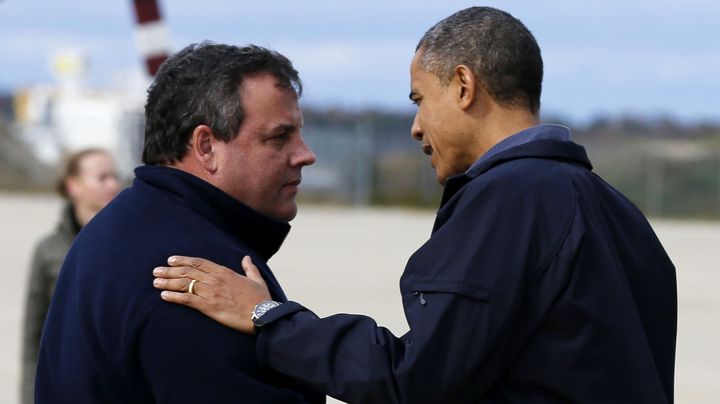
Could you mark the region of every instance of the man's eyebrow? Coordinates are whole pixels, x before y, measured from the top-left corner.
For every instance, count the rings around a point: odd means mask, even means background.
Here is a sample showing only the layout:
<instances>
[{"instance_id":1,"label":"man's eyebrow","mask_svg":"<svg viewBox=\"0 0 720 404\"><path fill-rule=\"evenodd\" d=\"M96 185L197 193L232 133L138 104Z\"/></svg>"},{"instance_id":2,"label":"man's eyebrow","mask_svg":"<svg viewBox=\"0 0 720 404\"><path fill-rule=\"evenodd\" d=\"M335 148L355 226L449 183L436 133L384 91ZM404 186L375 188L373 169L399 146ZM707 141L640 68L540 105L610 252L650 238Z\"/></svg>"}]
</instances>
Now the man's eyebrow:
<instances>
[{"instance_id":1,"label":"man's eyebrow","mask_svg":"<svg viewBox=\"0 0 720 404\"><path fill-rule=\"evenodd\" d=\"M287 131L291 132L295 130L298 126L295 124L288 124L282 123L284 124L279 124L272 127L271 128L269 132L278 132L283 131L283 132Z\"/></svg>"}]
</instances>

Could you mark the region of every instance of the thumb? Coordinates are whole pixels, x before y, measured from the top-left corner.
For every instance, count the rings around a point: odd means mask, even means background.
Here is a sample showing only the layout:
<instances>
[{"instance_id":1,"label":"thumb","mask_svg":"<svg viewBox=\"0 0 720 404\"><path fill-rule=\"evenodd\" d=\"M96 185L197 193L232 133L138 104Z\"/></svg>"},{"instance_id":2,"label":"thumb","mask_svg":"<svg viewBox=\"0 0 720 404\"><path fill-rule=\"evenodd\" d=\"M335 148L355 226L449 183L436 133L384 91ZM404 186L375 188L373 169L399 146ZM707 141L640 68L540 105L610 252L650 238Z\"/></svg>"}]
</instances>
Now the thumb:
<instances>
[{"instance_id":1,"label":"thumb","mask_svg":"<svg viewBox=\"0 0 720 404\"><path fill-rule=\"evenodd\" d=\"M245 256L242 261L242 267L245 272L247 278L263 285L265 285L265 282L260 273L258 269L253 263L250 256Z\"/></svg>"}]
</instances>

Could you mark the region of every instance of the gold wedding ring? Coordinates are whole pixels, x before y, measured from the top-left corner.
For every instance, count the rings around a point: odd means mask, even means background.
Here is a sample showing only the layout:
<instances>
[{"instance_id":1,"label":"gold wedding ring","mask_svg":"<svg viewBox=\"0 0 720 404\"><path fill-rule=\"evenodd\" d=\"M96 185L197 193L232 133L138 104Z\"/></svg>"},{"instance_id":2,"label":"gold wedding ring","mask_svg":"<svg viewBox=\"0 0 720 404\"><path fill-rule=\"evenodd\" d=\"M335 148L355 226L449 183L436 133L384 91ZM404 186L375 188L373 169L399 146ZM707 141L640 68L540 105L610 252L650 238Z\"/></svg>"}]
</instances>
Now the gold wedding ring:
<instances>
[{"instance_id":1,"label":"gold wedding ring","mask_svg":"<svg viewBox=\"0 0 720 404\"><path fill-rule=\"evenodd\" d=\"M198 280L193 279L190 283L188 289L188 293L193 294L194 294L194 286L197 281Z\"/></svg>"}]
</instances>

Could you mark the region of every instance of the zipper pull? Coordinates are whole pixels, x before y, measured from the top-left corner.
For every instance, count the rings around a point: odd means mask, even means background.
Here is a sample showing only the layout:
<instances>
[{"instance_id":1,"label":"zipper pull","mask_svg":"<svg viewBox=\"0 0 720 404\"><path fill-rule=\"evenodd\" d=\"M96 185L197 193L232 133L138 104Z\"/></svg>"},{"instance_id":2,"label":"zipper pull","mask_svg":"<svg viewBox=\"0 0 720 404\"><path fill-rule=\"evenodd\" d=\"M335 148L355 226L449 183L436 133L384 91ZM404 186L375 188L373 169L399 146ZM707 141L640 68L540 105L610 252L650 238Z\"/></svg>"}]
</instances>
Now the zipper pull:
<instances>
[{"instance_id":1,"label":"zipper pull","mask_svg":"<svg viewBox=\"0 0 720 404\"><path fill-rule=\"evenodd\" d=\"M414 292L414 294L418 296L420 301L421 305L426 305L426 300L425 300L422 292Z\"/></svg>"}]
</instances>

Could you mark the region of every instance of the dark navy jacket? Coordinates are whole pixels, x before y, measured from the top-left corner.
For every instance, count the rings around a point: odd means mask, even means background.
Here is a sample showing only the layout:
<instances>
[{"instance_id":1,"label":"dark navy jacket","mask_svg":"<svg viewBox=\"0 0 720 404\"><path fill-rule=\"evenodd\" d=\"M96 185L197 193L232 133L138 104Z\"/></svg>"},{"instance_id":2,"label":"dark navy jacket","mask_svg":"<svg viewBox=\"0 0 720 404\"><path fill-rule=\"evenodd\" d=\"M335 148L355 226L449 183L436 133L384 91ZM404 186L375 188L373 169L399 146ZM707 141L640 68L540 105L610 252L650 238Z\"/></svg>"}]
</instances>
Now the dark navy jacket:
<instances>
[{"instance_id":1,"label":"dark navy jacket","mask_svg":"<svg viewBox=\"0 0 720 404\"><path fill-rule=\"evenodd\" d=\"M154 267L164 265L168 256L175 254L206 257L239 271L242 257L249 254L260 268L274 298L285 301L283 291L264 262L279 249L289 230L289 225L262 216L211 185L185 172L167 167L145 166L137 169L133 186L123 192L91 221L78 236L64 263L44 329L36 382L36 403L279 403L324 402L325 395L310 392L277 372L259 367L256 357L256 337L244 335L224 327L194 310L162 301L152 285Z\"/></svg>"},{"instance_id":2,"label":"dark navy jacket","mask_svg":"<svg viewBox=\"0 0 720 404\"><path fill-rule=\"evenodd\" d=\"M448 179L431 237L409 260L399 284L410 332L398 338L366 316L342 314L320 319L297 303L289 302L267 313L258 340L259 359L274 369L314 385L333 396L352 403L672 403L676 328L676 283L674 267L642 213L622 195L593 173L584 148L570 141L568 128L541 124L502 141L462 175Z\"/></svg>"}]
</instances>

